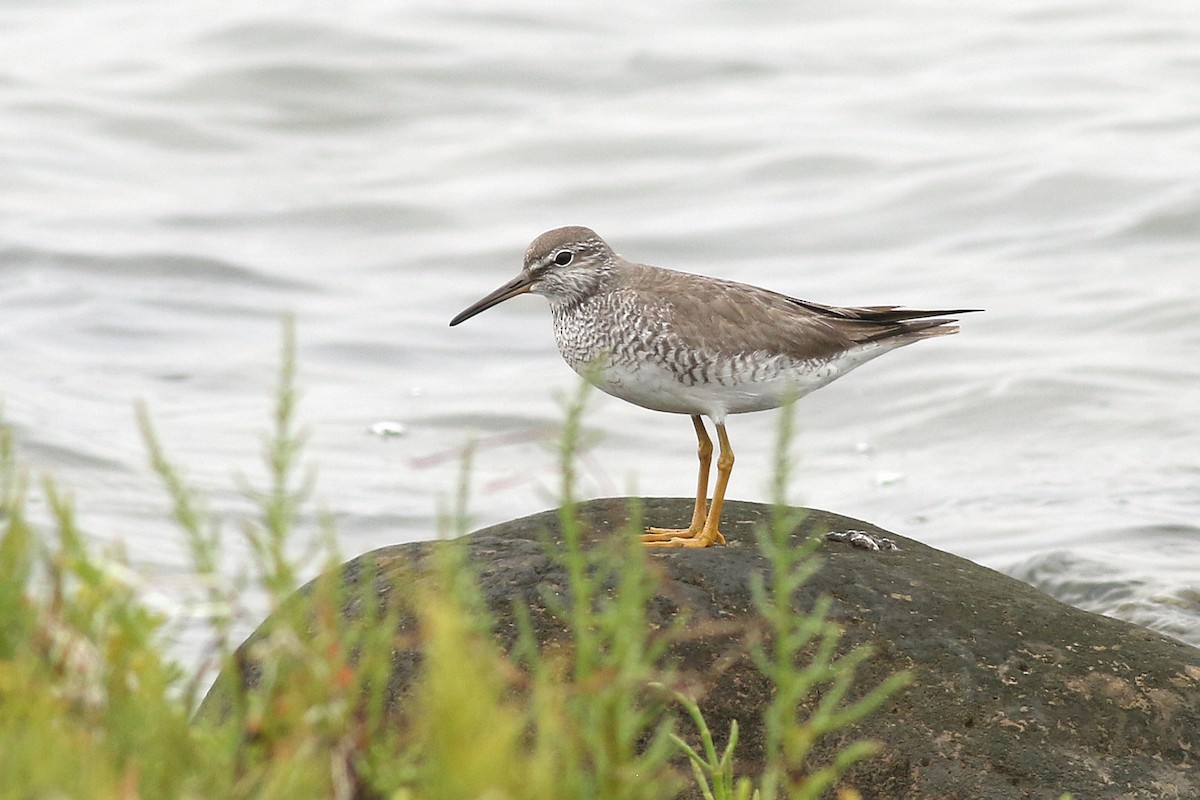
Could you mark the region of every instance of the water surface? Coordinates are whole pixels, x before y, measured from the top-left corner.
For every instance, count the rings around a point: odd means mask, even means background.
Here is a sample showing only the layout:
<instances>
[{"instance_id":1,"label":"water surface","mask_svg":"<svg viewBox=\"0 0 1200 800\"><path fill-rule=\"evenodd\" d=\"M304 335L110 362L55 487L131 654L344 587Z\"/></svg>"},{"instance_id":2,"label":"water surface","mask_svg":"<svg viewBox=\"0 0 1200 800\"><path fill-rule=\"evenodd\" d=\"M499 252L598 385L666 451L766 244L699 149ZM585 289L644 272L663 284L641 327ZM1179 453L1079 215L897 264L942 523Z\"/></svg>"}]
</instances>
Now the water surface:
<instances>
[{"instance_id":1,"label":"water surface","mask_svg":"<svg viewBox=\"0 0 1200 800\"><path fill-rule=\"evenodd\" d=\"M1138 622L1200 645L1200 24L1190 3L999 2L973 7L944 2L810 4L710 2L619 4L605 14L532 0L503 7L383 2L243 4L9 0L0 11L0 389L24 462L69 487L95 542L122 542L147 590L180 615L189 593L187 560L135 427L133 403L146 401L167 447L233 535L246 505L237 477L257 478L284 312L297 318L308 461L319 467L317 502L334 517L344 553L435 535L439 504L453 497L463 448L475 443L470 509L478 526L553 506L558 483L554 440L576 377L559 361L543 300L522 297L451 330L449 317L515 273L528 240L551 226L588 224L630 258L753 283L825 303L986 307L955 336L892 353L801 402L790 499L867 520L1010 573L1075 604ZM582 460L580 494L688 495L694 484L694 442L688 422L594 396L586 426L599 439ZM768 500L777 413L730 419L738 461L729 496ZM378 422L397 422L401 436L372 434Z\"/></svg>"}]
</instances>

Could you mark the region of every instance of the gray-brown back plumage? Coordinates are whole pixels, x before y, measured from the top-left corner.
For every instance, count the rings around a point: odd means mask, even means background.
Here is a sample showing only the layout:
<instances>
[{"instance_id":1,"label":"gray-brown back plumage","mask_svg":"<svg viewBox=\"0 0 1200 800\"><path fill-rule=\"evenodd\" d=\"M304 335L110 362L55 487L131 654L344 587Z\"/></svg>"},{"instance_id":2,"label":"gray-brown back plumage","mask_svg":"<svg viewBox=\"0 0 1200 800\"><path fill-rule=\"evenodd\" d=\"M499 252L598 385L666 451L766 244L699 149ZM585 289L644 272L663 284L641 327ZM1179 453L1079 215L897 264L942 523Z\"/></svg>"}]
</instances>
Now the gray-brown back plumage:
<instances>
[{"instance_id":1,"label":"gray-brown back plumage","mask_svg":"<svg viewBox=\"0 0 1200 800\"><path fill-rule=\"evenodd\" d=\"M889 306L867 307L839 307L822 305L751 285L619 260L613 281L617 292L625 288L645 304L667 308L670 321L680 338L687 342L718 341L723 349L744 353L761 352L788 356L800 361L827 360L859 344L888 342L897 346L929 337L956 333L955 320L946 316L968 310L920 310Z\"/></svg>"}]
</instances>

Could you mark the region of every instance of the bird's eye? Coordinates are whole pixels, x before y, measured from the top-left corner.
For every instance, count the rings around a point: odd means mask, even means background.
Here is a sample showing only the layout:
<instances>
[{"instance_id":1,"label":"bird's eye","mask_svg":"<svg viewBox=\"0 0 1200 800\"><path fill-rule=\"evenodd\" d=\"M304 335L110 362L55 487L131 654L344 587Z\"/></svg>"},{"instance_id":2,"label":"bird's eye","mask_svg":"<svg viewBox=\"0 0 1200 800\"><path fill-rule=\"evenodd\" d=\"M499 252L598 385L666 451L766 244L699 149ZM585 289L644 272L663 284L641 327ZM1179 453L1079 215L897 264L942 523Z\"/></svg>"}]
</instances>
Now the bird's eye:
<instances>
[{"instance_id":1,"label":"bird's eye","mask_svg":"<svg viewBox=\"0 0 1200 800\"><path fill-rule=\"evenodd\" d=\"M571 263L574 257L573 251L567 250L563 250L556 254L554 258L554 263L560 266L565 266Z\"/></svg>"}]
</instances>

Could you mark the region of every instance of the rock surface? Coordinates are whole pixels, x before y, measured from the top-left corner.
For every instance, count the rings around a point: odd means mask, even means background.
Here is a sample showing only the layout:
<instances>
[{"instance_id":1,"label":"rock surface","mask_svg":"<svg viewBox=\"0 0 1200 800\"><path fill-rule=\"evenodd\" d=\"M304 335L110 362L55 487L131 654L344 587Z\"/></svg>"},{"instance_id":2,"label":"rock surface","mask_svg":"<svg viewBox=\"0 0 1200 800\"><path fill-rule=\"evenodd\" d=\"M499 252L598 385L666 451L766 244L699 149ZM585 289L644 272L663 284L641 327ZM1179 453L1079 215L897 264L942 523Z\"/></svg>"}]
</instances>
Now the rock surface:
<instances>
[{"instance_id":1,"label":"rock surface","mask_svg":"<svg viewBox=\"0 0 1200 800\"><path fill-rule=\"evenodd\" d=\"M814 752L819 761L850 740L869 737L884 743L883 753L856 766L846 780L868 799L1056 798L1068 791L1078 800L1113 798L1200 798L1200 650L1134 625L1069 607L1022 583L968 561L846 517L810 509L792 535L795 540L854 530L891 538L901 549L875 552L828 540L818 550L824 564L796 598L797 611L806 611L820 594L833 598L831 616L844 627L847 648L869 642L877 653L859 669L859 685L870 688L898 670L911 670L916 681L844 735L826 739ZM650 608L651 623L664 623L685 610L693 620L755 623L748 578L769 568L755 543L754 527L771 523L771 508L759 504L728 502L722 526L730 546L696 550L655 550L650 558L662 572L662 589ZM558 538L557 512L547 512L478 531L469 537L469 557L480 568L484 595L498 621L498 638L511 643L516 628L510 610L514 599L531 608L539 635L550 640L562 632L541 601L545 588L567 583L561 569L545 556L544 537ZM712 730L720 736L736 718L741 731L739 771L751 772L763 746L758 721L771 689L744 654L744 642L723 624L709 638L702 634L670 654L695 671L719 657L733 661L709 687L701 705ZM392 581L416 564L418 570L433 545L421 543L391 546L347 563L344 574L356 581L367 558L374 562L380 598L403 586ZM611 498L581 504L580 514L592 536L605 536L624 527L629 501ZM690 517L691 500L649 499L641 501L645 517L659 524L683 524ZM389 703L402 703L416 663L410 652L396 656ZM219 713L220 698L208 697L200 715ZM243 674L253 684L254 666Z\"/></svg>"}]
</instances>

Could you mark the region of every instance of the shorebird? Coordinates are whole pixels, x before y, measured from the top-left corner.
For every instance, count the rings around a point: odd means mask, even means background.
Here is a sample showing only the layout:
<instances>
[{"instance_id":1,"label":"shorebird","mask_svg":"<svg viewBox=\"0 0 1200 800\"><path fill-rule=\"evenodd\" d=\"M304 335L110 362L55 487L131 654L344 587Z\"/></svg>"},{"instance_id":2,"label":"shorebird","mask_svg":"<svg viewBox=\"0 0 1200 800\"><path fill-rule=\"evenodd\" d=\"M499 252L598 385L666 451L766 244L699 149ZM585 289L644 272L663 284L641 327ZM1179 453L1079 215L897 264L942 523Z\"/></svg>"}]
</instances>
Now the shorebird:
<instances>
[{"instance_id":1,"label":"shorebird","mask_svg":"<svg viewBox=\"0 0 1200 800\"><path fill-rule=\"evenodd\" d=\"M520 274L462 311L449 322L452 327L514 296L529 293L544 295L549 301L558 349L568 364L602 391L650 410L690 415L698 441L699 473L692 521L686 529L649 528L642 538L646 546L703 547L726 542L718 527L734 459L725 424L728 415L776 408L814 391L877 356L920 340L958 332L953 315L977 309L919 310L895 306L837 307L798 299L755 286L627 261L589 228L576 226L554 229L539 236L528 246ZM713 421L720 448L712 503L706 501L713 449L702 416Z\"/></svg>"}]
</instances>

